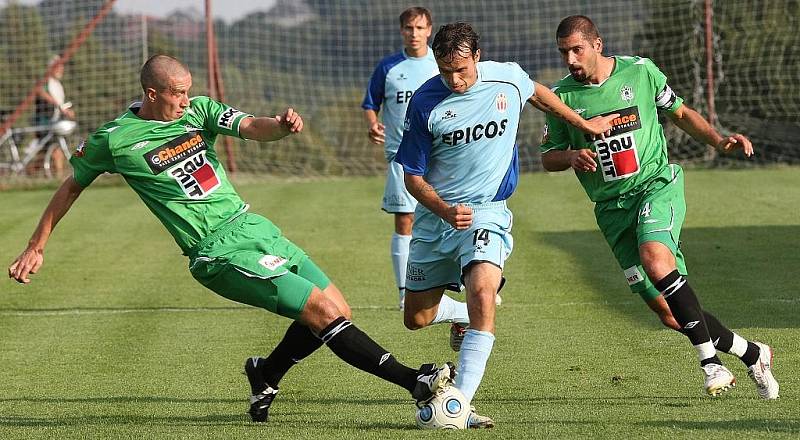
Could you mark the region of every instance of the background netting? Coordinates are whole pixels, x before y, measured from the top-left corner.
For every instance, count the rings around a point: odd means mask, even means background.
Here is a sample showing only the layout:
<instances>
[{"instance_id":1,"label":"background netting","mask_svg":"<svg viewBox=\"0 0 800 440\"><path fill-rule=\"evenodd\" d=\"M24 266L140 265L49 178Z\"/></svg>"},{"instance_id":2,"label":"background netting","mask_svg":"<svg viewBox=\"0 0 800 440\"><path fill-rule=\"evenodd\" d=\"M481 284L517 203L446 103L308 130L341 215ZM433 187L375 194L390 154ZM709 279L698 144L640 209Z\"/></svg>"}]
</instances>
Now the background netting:
<instances>
[{"instance_id":1,"label":"background netting","mask_svg":"<svg viewBox=\"0 0 800 440\"><path fill-rule=\"evenodd\" d=\"M227 103L249 113L272 115L291 105L307 120L304 133L274 144L235 141L233 150L238 172L285 176L370 175L382 173L386 166L381 148L368 142L360 104L370 74L380 58L402 48L397 17L405 7L419 4L381 0L277 0L237 21L215 21L219 58ZM554 42L555 27L563 16L579 13L592 17L604 38L607 54L641 55L652 58L667 75L674 90L704 115L708 113L706 93L704 2L693 0L578 0L573 2L512 0L443 0L418 3L430 8L434 16L434 33L440 24L458 20L471 22L481 34L483 59L518 62L537 81L549 86L566 74ZM669 124L666 131L673 160L688 164L732 166L754 163L800 163L800 150L794 141L800 137L800 32L800 3L796 0L753 0L725 1L713 1L715 80L717 123L722 132L739 131L750 136L757 148L756 160L745 162L737 157L719 157ZM204 1L197 0L195 7L176 11L166 18L111 12L66 66L63 82L67 99L73 103L79 125L76 140L123 111L130 102L139 99L138 68L149 55L166 52L183 60L193 70L193 95L208 93ZM20 103L43 73L51 56L63 52L70 39L102 8L103 0L45 0L38 4L0 0L0 112L7 114ZM543 123L542 113L528 106L518 135L523 171L540 170L538 147ZM13 126L20 127L31 124L30 110ZM224 2L218 1L214 8L225 8Z\"/></svg>"}]
</instances>

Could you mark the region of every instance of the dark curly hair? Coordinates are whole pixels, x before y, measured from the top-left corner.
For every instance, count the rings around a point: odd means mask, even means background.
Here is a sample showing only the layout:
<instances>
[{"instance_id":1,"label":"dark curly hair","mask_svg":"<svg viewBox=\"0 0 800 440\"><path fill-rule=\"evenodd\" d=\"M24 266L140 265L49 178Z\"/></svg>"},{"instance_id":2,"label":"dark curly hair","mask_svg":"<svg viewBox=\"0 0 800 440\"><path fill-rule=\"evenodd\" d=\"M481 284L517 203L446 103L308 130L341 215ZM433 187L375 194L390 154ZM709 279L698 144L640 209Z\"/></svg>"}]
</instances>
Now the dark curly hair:
<instances>
[{"instance_id":1,"label":"dark curly hair","mask_svg":"<svg viewBox=\"0 0 800 440\"><path fill-rule=\"evenodd\" d=\"M467 48L473 56L478 52L480 37L470 24L465 22L448 23L440 27L435 36L432 43L432 49L436 59L452 59L455 55L464 53Z\"/></svg>"}]
</instances>

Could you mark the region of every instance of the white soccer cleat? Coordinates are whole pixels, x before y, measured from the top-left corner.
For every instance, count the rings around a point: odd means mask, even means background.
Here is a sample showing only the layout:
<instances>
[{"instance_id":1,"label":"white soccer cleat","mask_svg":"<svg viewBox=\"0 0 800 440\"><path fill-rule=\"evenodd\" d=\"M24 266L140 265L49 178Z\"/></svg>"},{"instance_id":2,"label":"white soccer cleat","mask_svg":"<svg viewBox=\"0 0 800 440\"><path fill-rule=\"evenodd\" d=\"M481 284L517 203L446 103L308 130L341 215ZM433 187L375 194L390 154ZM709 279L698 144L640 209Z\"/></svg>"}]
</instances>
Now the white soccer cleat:
<instances>
[{"instance_id":1,"label":"white soccer cleat","mask_svg":"<svg viewBox=\"0 0 800 440\"><path fill-rule=\"evenodd\" d=\"M467 426L468 429L486 429L493 428L495 424L493 420L490 417L477 414L474 406L469 407L471 410L468 421Z\"/></svg>"},{"instance_id":2,"label":"white soccer cleat","mask_svg":"<svg viewBox=\"0 0 800 440\"><path fill-rule=\"evenodd\" d=\"M763 399L772 400L779 398L779 385L772 373L771 368L773 357L772 349L768 345L758 342L753 342L759 347L760 351L758 361L753 365L748 368L748 375L756 385L759 396Z\"/></svg>"},{"instance_id":3,"label":"white soccer cleat","mask_svg":"<svg viewBox=\"0 0 800 440\"><path fill-rule=\"evenodd\" d=\"M729 389L735 386L736 381L734 376L727 368L722 365L713 363L700 367L704 372L706 377L705 382L705 389L708 394L713 397L718 396Z\"/></svg>"}]
</instances>

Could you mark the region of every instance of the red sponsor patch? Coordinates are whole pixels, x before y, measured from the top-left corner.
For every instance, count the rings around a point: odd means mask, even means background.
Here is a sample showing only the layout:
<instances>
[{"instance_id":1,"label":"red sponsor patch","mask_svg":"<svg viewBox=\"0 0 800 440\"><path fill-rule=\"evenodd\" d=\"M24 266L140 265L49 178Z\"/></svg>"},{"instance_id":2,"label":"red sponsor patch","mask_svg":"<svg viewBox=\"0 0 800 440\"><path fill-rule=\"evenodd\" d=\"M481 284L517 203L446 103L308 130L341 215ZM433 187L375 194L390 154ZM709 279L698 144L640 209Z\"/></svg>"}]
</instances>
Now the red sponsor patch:
<instances>
[{"instance_id":1,"label":"red sponsor patch","mask_svg":"<svg viewBox=\"0 0 800 440\"><path fill-rule=\"evenodd\" d=\"M615 153L612 154L612 158L617 175L626 175L638 171L638 163L635 150L631 149Z\"/></svg>"},{"instance_id":2,"label":"red sponsor patch","mask_svg":"<svg viewBox=\"0 0 800 440\"><path fill-rule=\"evenodd\" d=\"M205 163L205 164L198 168L192 175L201 187L204 192L208 192L219 184L219 181L212 167L209 163Z\"/></svg>"}]
</instances>

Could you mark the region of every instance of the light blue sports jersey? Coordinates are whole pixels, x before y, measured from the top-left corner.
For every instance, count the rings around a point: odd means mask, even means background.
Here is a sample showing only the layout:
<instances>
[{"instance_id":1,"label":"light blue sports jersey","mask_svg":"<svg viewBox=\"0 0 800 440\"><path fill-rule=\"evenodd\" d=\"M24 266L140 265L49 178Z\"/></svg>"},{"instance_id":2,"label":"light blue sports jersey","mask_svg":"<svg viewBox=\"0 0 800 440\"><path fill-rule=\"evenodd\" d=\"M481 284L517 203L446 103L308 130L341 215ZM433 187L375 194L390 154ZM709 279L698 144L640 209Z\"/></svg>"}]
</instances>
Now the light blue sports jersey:
<instances>
[{"instance_id":1,"label":"light blue sports jersey","mask_svg":"<svg viewBox=\"0 0 800 440\"><path fill-rule=\"evenodd\" d=\"M487 61L477 63L478 77L476 83L463 94L452 93L442 78L438 75L421 86L413 96L406 115L404 135L395 160L402 164L406 173L423 177L446 203L481 203L504 200L511 196L517 184L519 169L516 138L521 113L527 100L534 94L534 84L528 75L518 64Z\"/></svg>"},{"instance_id":2,"label":"light blue sports jersey","mask_svg":"<svg viewBox=\"0 0 800 440\"><path fill-rule=\"evenodd\" d=\"M403 122L408 104L414 92L427 80L438 73L438 68L431 49L428 48L427 55L417 58L406 55L404 51L388 56L379 63L371 77L362 106L366 110L380 111L382 105L381 120L385 127L385 153L387 161L393 161L403 134Z\"/></svg>"}]
</instances>

